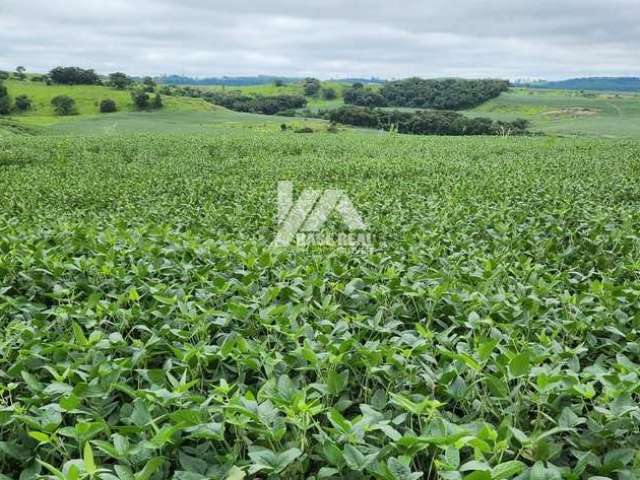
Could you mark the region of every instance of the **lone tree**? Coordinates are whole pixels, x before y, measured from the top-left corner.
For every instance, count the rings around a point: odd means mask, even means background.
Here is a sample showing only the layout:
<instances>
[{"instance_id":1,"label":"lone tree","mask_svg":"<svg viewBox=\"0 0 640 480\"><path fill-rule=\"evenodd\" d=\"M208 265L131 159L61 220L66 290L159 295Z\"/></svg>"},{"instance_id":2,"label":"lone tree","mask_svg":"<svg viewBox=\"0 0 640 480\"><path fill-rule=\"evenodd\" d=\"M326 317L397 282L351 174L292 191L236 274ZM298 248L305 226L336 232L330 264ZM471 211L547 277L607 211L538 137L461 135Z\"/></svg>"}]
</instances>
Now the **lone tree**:
<instances>
[{"instance_id":1,"label":"lone tree","mask_svg":"<svg viewBox=\"0 0 640 480\"><path fill-rule=\"evenodd\" d=\"M64 116L76 114L75 100L68 96L64 95L60 95L53 98L51 102L54 108L55 113L58 115Z\"/></svg>"},{"instance_id":2,"label":"lone tree","mask_svg":"<svg viewBox=\"0 0 640 480\"><path fill-rule=\"evenodd\" d=\"M130 93L134 104L134 107L138 110L144 110L149 108L150 102L150 97L146 92L142 91L135 91Z\"/></svg>"},{"instance_id":3,"label":"lone tree","mask_svg":"<svg viewBox=\"0 0 640 480\"><path fill-rule=\"evenodd\" d=\"M159 93L156 93L151 103L151 108L156 109L161 109L163 108L163 104L161 96Z\"/></svg>"},{"instance_id":4,"label":"lone tree","mask_svg":"<svg viewBox=\"0 0 640 480\"><path fill-rule=\"evenodd\" d=\"M11 99L9 96L7 88L0 81L0 115L8 115L11 111Z\"/></svg>"},{"instance_id":5,"label":"lone tree","mask_svg":"<svg viewBox=\"0 0 640 480\"><path fill-rule=\"evenodd\" d=\"M314 96L320 91L321 87L321 83L318 79L312 78L306 78L303 83L304 95L307 96Z\"/></svg>"},{"instance_id":6,"label":"lone tree","mask_svg":"<svg viewBox=\"0 0 640 480\"><path fill-rule=\"evenodd\" d=\"M156 83L153 79L153 78L152 78L148 76L144 77L142 82L144 87L144 91L148 93L152 93L154 92L156 87Z\"/></svg>"},{"instance_id":7,"label":"lone tree","mask_svg":"<svg viewBox=\"0 0 640 480\"><path fill-rule=\"evenodd\" d=\"M17 80L25 80L26 78L26 71L25 67L21 66L17 66L15 71L14 76Z\"/></svg>"},{"instance_id":8,"label":"lone tree","mask_svg":"<svg viewBox=\"0 0 640 480\"><path fill-rule=\"evenodd\" d=\"M100 102L100 106L99 106L101 114L102 113L109 113L116 112L117 110L117 105L115 101L111 99L105 99Z\"/></svg>"},{"instance_id":9,"label":"lone tree","mask_svg":"<svg viewBox=\"0 0 640 480\"><path fill-rule=\"evenodd\" d=\"M18 96L15 99L15 107L16 111L21 112L25 112L32 109L32 102L30 98L26 95L23 94Z\"/></svg>"},{"instance_id":10,"label":"lone tree","mask_svg":"<svg viewBox=\"0 0 640 480\"><path fill-rule=\"evenodd\" d=\"M132 79L124 73L120 72L116 72L109 75L109 85L119 90L123 90L127 88L134 83L133 79Z\"/></svg>"},{"instance_id":11,"label":"lone tree","mask_svg":"<svg viewBox=\"0 0 640 480\"><path fill-rule=\"evenodd\" d=\"M334 100L337 98L337 94L334 88L326 88L322 90L322 95L325 100Z\"/></svg>"}]
</instances>

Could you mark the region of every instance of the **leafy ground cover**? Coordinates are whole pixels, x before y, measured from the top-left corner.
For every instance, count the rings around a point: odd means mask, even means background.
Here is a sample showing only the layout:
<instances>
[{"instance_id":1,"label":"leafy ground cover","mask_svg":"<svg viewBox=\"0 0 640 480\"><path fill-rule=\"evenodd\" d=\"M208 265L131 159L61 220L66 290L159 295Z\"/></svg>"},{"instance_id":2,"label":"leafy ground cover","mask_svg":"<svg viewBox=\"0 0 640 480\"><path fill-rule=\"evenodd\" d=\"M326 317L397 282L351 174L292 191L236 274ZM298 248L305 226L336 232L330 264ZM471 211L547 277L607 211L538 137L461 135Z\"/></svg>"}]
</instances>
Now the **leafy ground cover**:
<instances>
[{"instance_id":1,"label":"leafy ground cover","mask_svg":"<svg viewBox=\"0 0 640 480\"><path fill-rule=\"evenodd\" d=\"M0 151L0 479L28 480L35 478L123 480L281 478L503 480L599 479L632 480L640 476L640 378L639 309L640 143L632 141L532 138L428 138L391 135L270 135L242 131L214 136L1 137ZM373 249L360 251L321 248L272 250L268 246L276 231L276 183L293 180L297 195L302 188L340 188L347 192L376 239Z\"/></svg>"}]
</instances>

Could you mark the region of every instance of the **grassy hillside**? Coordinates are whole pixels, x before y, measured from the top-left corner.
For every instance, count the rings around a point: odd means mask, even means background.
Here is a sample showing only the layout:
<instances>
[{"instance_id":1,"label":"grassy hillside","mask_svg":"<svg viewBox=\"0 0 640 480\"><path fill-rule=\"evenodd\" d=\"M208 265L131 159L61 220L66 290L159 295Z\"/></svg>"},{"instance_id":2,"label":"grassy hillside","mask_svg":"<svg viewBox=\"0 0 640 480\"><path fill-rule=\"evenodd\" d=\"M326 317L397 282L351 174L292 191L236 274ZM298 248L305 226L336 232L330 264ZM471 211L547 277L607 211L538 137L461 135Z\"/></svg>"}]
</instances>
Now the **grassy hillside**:
<instances>
[{"instance_id":1,"label":"grassy hillside","mask_svg":"<svg viewBox=\"0 0 640 480\"><path fill-rule=\"evenodd\" d=\"M472 116L483 116L499 120L512 120L516 118L524 118L530 120L535 131L552 134L620 137L625 138L640 138L640 94L591 92L584 93L572 91L524 89L513 89L499 97L465 113Z\"/></svg>"},{"instance_id":2,"label":"grassy hillside","mask_svg":"<svg viewBox=\"0 0 640 480\"><path fill-rule=\"evenodd\" d=\"M38 83L12 80L5 82L12 97L22 94L28 95L34 101L34 107L31 111L0 120L0 135L7 136L24 131L48 135L58 135L62 134L83 135L129 133L183 133L188 134L207 133L217 129L235 129L245 127L276 131L283 122L295 128L307 125L315 129L325 129L325 122L258 115L232 112L197 98L163 96L164 107L161 111L147 112L138 112L134 111L129 92L117 90L102 86L93 86L81 85L76 86L46 85ZM54 112L50 102L56 95L68 95L76 101L78 115L68 116L58 116ZM119 109L117 113L103 114L99 113L98 108L100 101L108 98L115 100Z\"/></svg>"},{"instance_id":3,"label":"grassy hillside","mask_svg":"<svg viewBox=\"0 0 640 480\"><path fill-rule=\"evenodd\" d=\"M36 124L43 121L49 123L41 117L57 117L51 104L51 100L57 95L66 95L72 97L76 102L77 111L79 115L99 115L99 101L106 99L114 99L120 111L133 111L133 105L129 91L118 90L103 86L87 85L53 85L49 86L45 84L27 81L8 80L4 82L13 98L24 93L33 100L33 110L16 116L29 123ZM211 110L211 105L201 99L177 98L163 96L164 111L206 111ZM38 120L29 120L28 117L36 118Z\"/></svg>"}]
</instances>

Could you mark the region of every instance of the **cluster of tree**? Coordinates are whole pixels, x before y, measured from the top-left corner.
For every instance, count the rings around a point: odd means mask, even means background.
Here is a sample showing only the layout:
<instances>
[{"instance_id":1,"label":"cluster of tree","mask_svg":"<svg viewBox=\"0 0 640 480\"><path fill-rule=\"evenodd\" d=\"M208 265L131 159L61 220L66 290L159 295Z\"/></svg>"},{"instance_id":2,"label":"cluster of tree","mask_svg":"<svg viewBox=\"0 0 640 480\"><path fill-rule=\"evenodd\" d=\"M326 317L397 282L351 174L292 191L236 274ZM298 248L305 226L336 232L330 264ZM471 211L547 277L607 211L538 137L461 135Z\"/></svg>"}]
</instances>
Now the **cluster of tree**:
<instances>
[{"instance_id":1,"label":"cluster of tree","mask_svg":"<svg viewBox=\"0 0 640 480\"><path fill-rule=\"evenodd\" d=\"M157 85L155 81L152 77L148 76L142 78L139 84L135 79L121 72L117 72L109 74L108 86L120 90L125 90L134 87L139 87L144 91L148 93L155 93Z\"/></svg>"},{"instance_id":2,"label":"cluster of tree","mask_svg":"<svg viewBox=\"0 0 640 480\"><path fill-rule=\"evenodd\" d=\"M5 85L0 81L0 115L8 115L11 111L11 99L9 95L8 91Z\"/></svg>"},{"instance_id":3,"label":"cluster of tree","mask_svg":"<svg viewBox=\"0 0 640 480\"><path fill-rule=\"evenodd\" d=\"M23 94L16 97L13 103L6 87L0 80L0 115L7 115L14 111L19 113L29 111L32 107L32 100L28 96Z\"/></svg>"},{"instance_id":4,"label":"cluster of tree","mask_svg":"<svg viewBox=\"0 0 640 480\"><path fill-rule=\"evenodd\" d=\"M60 95L55 97L51 101L52 105L56 114L62 116L73 115L77 114L75 99L65 95Z\"/></svg>"},{"instance_id":5,"label":"cluster of tree","mask_svg":"<svg viewBox=\"0 0 640 480\"><path fill-rule=\"evenodd\" d=\"M15 110L18 112L24 112L28 111L32 109L32 101L26 94L21 94L16 97L14 103Z\"/></svg>"},{"instance_id":6,"label":"cluster of tree","mask_svg":"<svg viewBox=\"0 0 640 480\"><path fill-rule=\"evenodd\" d=\"M22 66L18 66L13 73L5 70L0 70L0 81L12 79L23 81L28 79L34 82L45 82L50 83L50 79L45 75L32 75L31 77L27 77L26 68Z\"/></svg>"},{"instance_id":7,"label":"cluster of tree","mask_svg":"<svg viewBox=\"0 0 640 480\"><path fill-rule=\"evenodd\" d=\"M163 104L161 96L158 92L151 98L149 94L144 88L140 90L135 90L131 92L131 95L135 109L140 111L145 110L155 110L163 108Z\"/></svg>"},{"instance_id":8,"label":"cluster of tree","mask_svg":"<svg viewBox=\"0 0 640 480\"><path fill-rule=\"evenodd\" d=\"M157 85L153 78L149 76L145 76L142 80L142 87L145 92L150 93L151 93L155 92Z\"/></svg>"},{"instance_id":9,"label":"cluster of tree","mask_svg":"<svg viewBox=\"0 0 640 480\"><path fill-rule=\"evenodd\" d=\"M54 84L75 85L101 85L102 83L100 78L93 69L83 69L79 67L66 67L58 66L50 71L48 76Z\"/></svg>"},{"instance_id":10,"label":"cluster of tree","mask_svg":"<svg viewBox=\"0 0 640 480\"><path fill-rule=\"evenodd\" d=\"M518 135L527 134L528 122L520 119L510 122L500 122L485 118L469 118L459 113L451 111L418 111L412 112L390 111L353 106L348 106L329 111L323 114L330 122L369 128L375 128L407 134L424 135Z\"/></svg>"},{"instance_id":11,"label":"cluster of tree","mask_svg":"<svg viewBox=\"0 0 640 480\"><path fill-rule=\"evenodd\" d=\"M338 96L337 91L333 88L323 88L321 93L324 100L335 100Z\"/></svg>"},{"instance_id":12,"label":"cluster of tree","mask_svg":"<svg viewBox=\"0 0 640 480\"><path fill-rule=\"evenodd\" d=\"M381 94L389 106L398 107L423 108L449 110L457 110L475 107L489 100L498 96L509 88L509 81L499 80L429 79L411 78L403 80L388 82L384 84L381 90Z\"/></svg>"},{"instance_id":13,"label":"cluster of tree","mask_svg":"<svg viewBox=\"0 0 640 480\"><path fill-rule=\"evenodd\" d=\"M387 106L387 101L381 94L369 88L365 88L362 83L354 83L351 88L345 90L343 94L344 102L348 104L367 107L383 107Z\"/></svg>"},{"instance_id":14,"label":"cluster of tree","mask_svg":"<svg viewBox=\"0 0 640 480\"><path fill-rule=\"evenodd\" d=\"M315 96L320 92L321 88L321 84L320 80L313 78L306 78L303 82L303 87L304 95L308 97Z\"/></svg>"},{"instance_id":15,"label":"cluster of tree","mask_svg":"<svg viewBox=\"0 0 640 480\"><path fill-rule=\"evenodd\" d=\"M33 82L36 82L45 83L48 85L52 85L52 82L48 75L34 75L29 79Z\"/></svg>"},{"instance_id":16,"label":"cluster of tree","mask_svg":"<svg viewBox=\"0 0 640 480\"><path fill-rule=\"evenodd\" d=\"M26 72L26 68L23 66L17 66L14 74L14 78L21 81L25 80L27 77Z\"/></svg>"},{"instance_id":17,"label":"cluster of tree","mask_svg":"<svg viewBox=\"0 0 640 480\"><path fill-rule=\"evenodd\" d=\"M226 92L222 91L208 92L201 92L197 95L213 103L235 111L243 112L258 113L268 115L274 115L286 111L306 107L307 101L305 97L298 95L277 95L269 96L255 95L257 96L246 95L239 92Z\"/></svg>"},{"instance_id":18,"label":"cluster of tree","mask_svg":"<svg viewBox=\"0 0 640 480\"><path fill-rule=\"evenodd\" d=\"M18 80L26 80L27 76L25 67L21 66L18 66L13 74L10 72L4 70L0 70L0 81L7 80L11 78Z\"/></svg>"},{"instance_id":19,"label":"cluster of tree","mask_svg":"<svg viewBox=\"0 0 640 480\"><path fill-rule=\"evenodd\" d=\"M124 73L120 72L110 73L109 76L108 85L116 89L120 90L124 90L128 88L136 82L133 79Z\"/></svg>"},{"instance_id":20,"label":"cluster of tree","mask_svg":"<svg viewBox=\"0 0 640 480\"><path fill-rule=\"evenodd\" d=\"M163 95L172 96L182 96L186 97L199 98L203 96L204 92L200 88L191 86L162 85L159 89L159 93Z\"/></svg>"}]
</instances>

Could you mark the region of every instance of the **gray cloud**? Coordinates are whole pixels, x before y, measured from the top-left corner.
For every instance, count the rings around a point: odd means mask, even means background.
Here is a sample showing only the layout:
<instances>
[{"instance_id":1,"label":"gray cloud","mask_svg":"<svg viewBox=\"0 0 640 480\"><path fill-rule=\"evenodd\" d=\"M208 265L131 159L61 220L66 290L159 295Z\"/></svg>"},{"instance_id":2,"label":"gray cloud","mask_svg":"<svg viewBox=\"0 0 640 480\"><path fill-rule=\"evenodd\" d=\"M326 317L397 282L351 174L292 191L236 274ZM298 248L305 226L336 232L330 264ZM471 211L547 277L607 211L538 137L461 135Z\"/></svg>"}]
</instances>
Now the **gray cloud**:
<instances>
[{"instance_id":1,"label":"gray cloud","mask_svg":"<svg viewBox=\"0 0 640 480\"><path fill-rule=\"evenodd\" d=\"M199 76L269 74L330 77L375 75L387 77L460 75L469 77L488 76L511 78L533 77L558 78L582 75L640 75L640 58L637 53L640 42L640 3L636 0L539 0L534 3L503 0L406 0L401 2L350 0L273 0L269 1L141 0L137 2L84 0L2 0L0 7L0 68L9 69L21 64L33 71L45 71L59 64L92 67L104 74L118 69L133 74L177 73Z\"/></svg>"}]
</instances>

